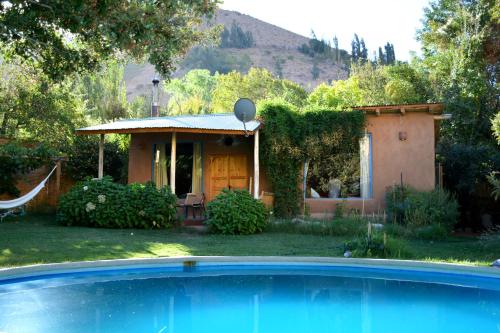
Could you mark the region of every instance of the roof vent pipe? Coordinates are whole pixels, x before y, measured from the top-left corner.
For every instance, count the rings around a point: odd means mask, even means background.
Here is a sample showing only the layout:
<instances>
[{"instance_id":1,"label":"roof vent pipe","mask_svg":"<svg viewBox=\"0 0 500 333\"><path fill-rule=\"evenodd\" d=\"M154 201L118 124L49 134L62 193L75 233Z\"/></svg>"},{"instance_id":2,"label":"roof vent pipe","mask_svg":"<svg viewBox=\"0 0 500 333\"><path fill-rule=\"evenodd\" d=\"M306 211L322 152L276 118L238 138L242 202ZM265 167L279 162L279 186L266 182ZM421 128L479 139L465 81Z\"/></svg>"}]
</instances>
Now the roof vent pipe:
<instances>
[{"instance_id":1,"label":"roof vent pipe","mask_svg":"<svg viewBox=\"0 0 500 333\"><path fill-rule=\"evenodd\" d=\"M151 117L158 117L159 115L159 85L160 79L155 75L153 79L152 78L153 87L152 96L151 113Z\"/></svg>"}]
</instances>

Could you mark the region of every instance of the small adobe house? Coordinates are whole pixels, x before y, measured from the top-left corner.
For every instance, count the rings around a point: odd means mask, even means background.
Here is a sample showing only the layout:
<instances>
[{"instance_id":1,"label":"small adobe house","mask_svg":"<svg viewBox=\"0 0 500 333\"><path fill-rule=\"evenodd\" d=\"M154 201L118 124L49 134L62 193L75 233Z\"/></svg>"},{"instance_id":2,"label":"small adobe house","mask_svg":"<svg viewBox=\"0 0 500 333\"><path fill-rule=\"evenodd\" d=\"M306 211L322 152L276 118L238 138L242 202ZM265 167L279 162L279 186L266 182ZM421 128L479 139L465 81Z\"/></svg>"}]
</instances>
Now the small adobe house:
<instances>
[{"instance_id":1,"label":"small adobe house","mask_svg":"<svg viewBox=\"0 0 500 333\"><path fill-rule=\"evenodd\" d=\"M100 134L99 165L99 177L103 177L103 157L104 135L110 133L131 134L129 156L128 183L153 181L160 186L169 185L174 193L180 197L188 193L203 193L207 201L212 200L224 188L249 190L255 198L260 198L263 192L272 192L259 158L259 132L266 129L257 119L246 124L247 132L233 114L207 114L125 120L78 129L77 134ZM443 104L425 104L370 106L354 107L352 112L364 112L366 116L366 126L364 138L360 142L360 170L358 196L341 198L317 193L304 176L304 201L312 215L329 214L333 213L338 203L344 203L347 208L355 208L366 213L379 212L384 209L386 188L402 182L420 190L432 190L436 184L435 145L438 134L438 122L446 117L443 113ZM303 173L307 175L306 165Z\"/></svg>"}]
</instances>

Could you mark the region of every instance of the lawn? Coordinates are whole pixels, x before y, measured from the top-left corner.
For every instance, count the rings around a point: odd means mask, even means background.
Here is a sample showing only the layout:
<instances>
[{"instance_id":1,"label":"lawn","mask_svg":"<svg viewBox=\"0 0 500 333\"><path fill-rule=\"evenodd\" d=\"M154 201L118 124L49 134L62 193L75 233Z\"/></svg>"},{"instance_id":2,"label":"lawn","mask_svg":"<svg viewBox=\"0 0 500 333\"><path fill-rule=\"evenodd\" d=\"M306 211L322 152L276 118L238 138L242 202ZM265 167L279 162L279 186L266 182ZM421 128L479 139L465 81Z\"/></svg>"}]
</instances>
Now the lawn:
<instances>
[{"instance_id":1,"label":"lawn","mask_svg":"<svg viewBox=\"0 0 500 333\"><path fill-rule=\"evenodd\" d=\"M225 236L193 233L182 230L133 230L99 229L61 226L56 223L54 217L49 215L41 216L28 215L24 217L6 219L0 226L0 267L7 267L41 263L124 258L138 258L193 255L235 255L239 256L258 255L299 256L342 256L345 237L337 237L278 232L270 232L249 236ZM439 242L419 241L408 241L409 247L414 255L413 259L435 261L457 262L478 265L487 265L500 256L500 244L485 247L484 242L472 237L452 237L448 240Z\"/></svg>"}]
</instances>

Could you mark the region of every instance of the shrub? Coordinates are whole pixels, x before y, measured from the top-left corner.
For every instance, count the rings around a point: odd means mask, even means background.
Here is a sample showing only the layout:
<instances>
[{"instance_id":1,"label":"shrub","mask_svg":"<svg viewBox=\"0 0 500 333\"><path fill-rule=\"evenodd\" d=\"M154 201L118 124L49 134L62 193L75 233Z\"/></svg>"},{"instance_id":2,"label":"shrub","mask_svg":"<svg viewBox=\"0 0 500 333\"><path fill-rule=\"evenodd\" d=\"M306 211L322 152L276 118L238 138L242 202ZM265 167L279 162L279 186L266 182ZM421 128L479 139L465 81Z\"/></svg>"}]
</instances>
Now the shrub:
<instances>
[{"instance_id":1,"label":"shrub","mask_svg":"<svg viewBox=\"0 0 500 333\"><path fill-rule=\"evenodd\" d=\"M98 164L99 140L98 136L77 136L72 145L69 145L63 149L68 158L67 167L69 175L75 180L81 181L89 177L96 177L98 172ZM106 141L104 145L104 174L111 176L116 181L126 183L128 163L128 137L116 135Z\"/></svg>"},{"instance_id":2,"label":"shrub","mask_svg":"<svg viewBox=\"0 0 500 333\"><path fill-rule=\"evenodd\" d=\"M252 234L263 231L267 221L267 213L264 204L260 201L253 198L247 190L223 190L216 198L207 205L207 215L208 219L205 222L209 227L212 232L224 234Z\"/></svg>"},{"instance_id":3,"label":"shrub","mask_svg":"<svg viewBox=\"0 0 500 333\"><path fill-rule=\"evenodd\" d=\"M349 242L345 243L345 250L351 251L353 257L389 258L407 258L411 256L411 254L403 240L390 237L385 233L376 232L368 236L359 237Z\"/></svg>"},{"instance_id":4,"label":"shrub","mask_svg":"<svg viewBox=\"0 0 500 333\"><path fill-rule=\"evenodd\" d=\"M153 183L125 185L112 182L111 177L105 177L100 180L87 180L77 184L67 193L60 197L57 214L58 222L67 225L76 225L94 227L117 228L168 228L174 224L176 217L176 196L171 193L170 189L165 187L158 190Z\"/></svg>"},{"instance_id":5,"label":"shrub","mask_svg":"<svg viewBox=\"0 0 500 333\"><path fill-rule=\"evenodd\" d=\"M421 228L436 225L441 227L431 228L427 230L434 230L440 233L444 230L451 231L457 222L459 214L458 209L458 204L455 198L451 196L448 192L438 189L426 192L422 191L417 191L408 187L397 186L388 192L386 196L389 222L396 222L413 229Z\"/></svg>"}]
</instances>

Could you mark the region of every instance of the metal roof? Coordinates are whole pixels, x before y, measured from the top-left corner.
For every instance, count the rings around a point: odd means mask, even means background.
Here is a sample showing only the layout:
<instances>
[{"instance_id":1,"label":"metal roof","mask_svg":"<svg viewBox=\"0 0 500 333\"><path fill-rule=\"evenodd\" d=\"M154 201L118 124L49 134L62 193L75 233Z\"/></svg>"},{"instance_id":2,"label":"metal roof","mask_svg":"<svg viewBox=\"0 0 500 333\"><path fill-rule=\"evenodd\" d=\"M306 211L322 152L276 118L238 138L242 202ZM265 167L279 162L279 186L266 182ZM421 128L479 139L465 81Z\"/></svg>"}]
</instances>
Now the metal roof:
<instances>
[{"instance_id":1,"label":"metal roof","mask_svg":"<svg viewBox=\"0 0 500 333\"><path fill-rule=\"evenodd\" d=\"M161 117L154 117L148 118L123 120L77 129L77 134L89 134L122 133L155 132L155 131L164 132L171 132L175 131L184 132L192 132L223 133L228 132L243 133L244 129L243 124L231 113L226 114L188 115ZM261 124L257 119L246 123L246 130L252 134Z\"/></svg>"}]
</instances>

